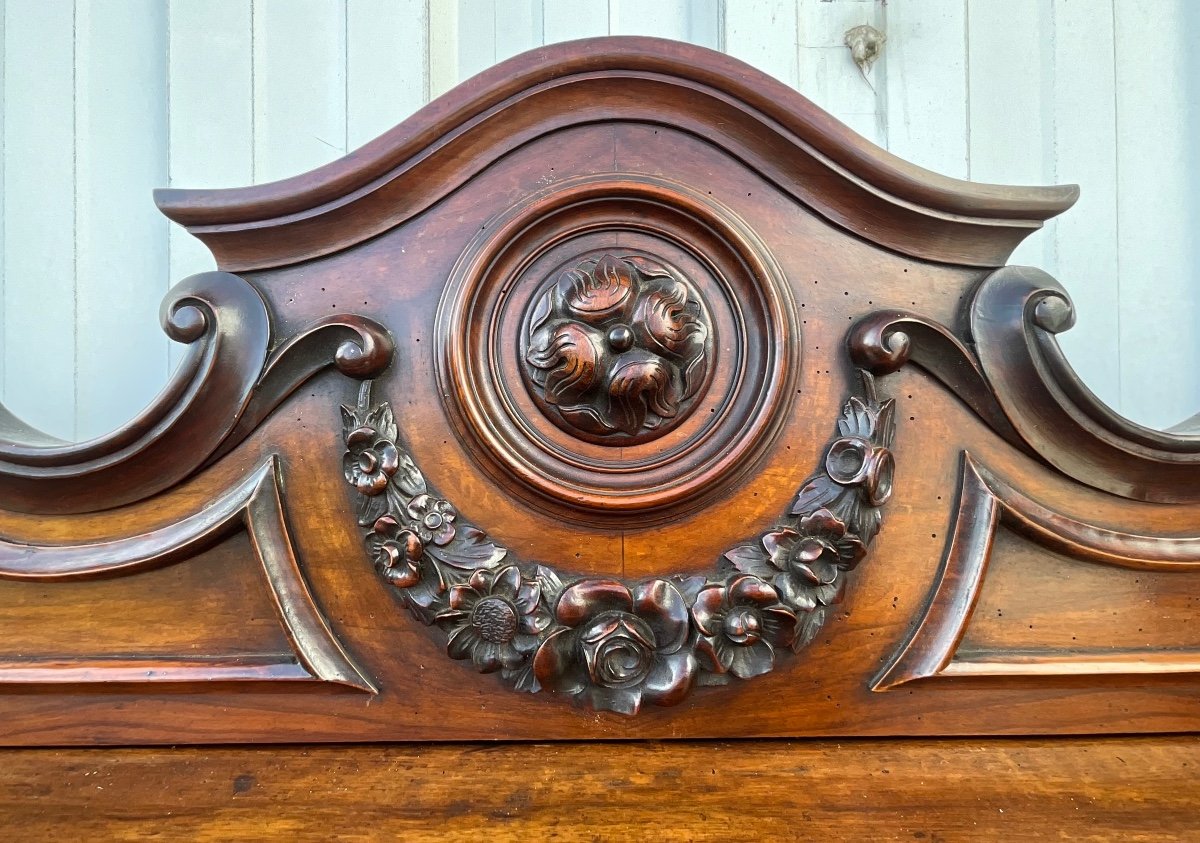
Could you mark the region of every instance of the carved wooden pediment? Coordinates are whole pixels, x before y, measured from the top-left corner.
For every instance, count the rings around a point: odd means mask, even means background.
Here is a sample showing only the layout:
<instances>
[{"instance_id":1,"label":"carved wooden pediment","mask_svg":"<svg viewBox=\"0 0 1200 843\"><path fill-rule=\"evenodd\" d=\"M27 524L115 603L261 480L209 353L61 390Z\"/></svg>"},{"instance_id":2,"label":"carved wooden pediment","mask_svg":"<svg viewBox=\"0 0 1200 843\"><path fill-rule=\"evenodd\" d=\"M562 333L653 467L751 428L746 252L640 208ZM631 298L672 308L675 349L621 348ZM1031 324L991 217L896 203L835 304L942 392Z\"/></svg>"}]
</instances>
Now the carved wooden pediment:
<instances>
[{"instance_id":1,"label":"carved wooden pediment","mask_svg":"<svg viewBox=\"0 0 1200 843\"><path fill-rule=\"evenodd\" d=\"M603 38L535 50L474 77L349 157L288 181L226 191L160 190L158 206L212 249L219 269L180 282L163 305L163 327L191 352L157 401L126 427L90 443L57 443L0 409L0 738L5 744L1182 731L1200 727L1200 636L1194 599L1200 584L1200 429L1149 430L1114 415L1076 378L1054 339L1074 320L1066 290L1040 270L1004 265L1014 246L1077 198L1075 187L990 187L936 176L870 145L786 86L722 54L652 38Z\"/></svg>"}]
</instances>

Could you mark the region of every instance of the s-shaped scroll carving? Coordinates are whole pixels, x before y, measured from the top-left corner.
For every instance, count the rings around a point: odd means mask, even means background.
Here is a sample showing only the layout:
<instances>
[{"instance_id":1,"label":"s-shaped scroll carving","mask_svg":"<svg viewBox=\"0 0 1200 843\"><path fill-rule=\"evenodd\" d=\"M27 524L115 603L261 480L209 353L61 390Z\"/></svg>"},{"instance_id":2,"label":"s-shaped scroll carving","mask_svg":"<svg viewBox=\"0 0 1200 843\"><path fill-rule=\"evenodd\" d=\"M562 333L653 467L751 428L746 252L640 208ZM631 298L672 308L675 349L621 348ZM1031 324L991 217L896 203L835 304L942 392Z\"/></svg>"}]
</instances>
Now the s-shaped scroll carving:
<instances>
[{"instance_id":1,"label":"s-shaped scroll carving","mask_svg":"<svg viewBox=\"0 0 1200 843\"><path fill-rule=\"evenodd\" d=\"M969 310L969 343L933 320L905 311L878 311L857 322L847 341L854 362L876 374L887 374L912 361L937 378L1008 442L1084 484L1131 499L1165 503L1200 503L1200 434L1183 426L1164 433L1138 425L1109 410L1081 381L1063 355L1054 335L1074 325L1074 312L1067 292L1051 276L1035 268L1008 266L991 273L979 285Z\"/></svg>"},{"instance_id":2,"label":"s-shaped scroll carving","mask_svg":"<svg viewBox=\"0 0 1200 843\"><path fill-rule=\"evenodd\" d=\"M317 320L274 348L268 307L256 289L243 278L226 272L207 272L184 279L164 302L160 313L165 332L174 340L191 345L183 364L150 406L126 426L110 434L79 444L62 443L30 427L0 406L0 482L4 487L4 507L21 512L72 513L95 511L141 500L174 485L236 446L305 380L330 365L358 380L378 375L392 360L393 342L384 327L362 316L347 315Z\"/></svg>"}]
</instances>

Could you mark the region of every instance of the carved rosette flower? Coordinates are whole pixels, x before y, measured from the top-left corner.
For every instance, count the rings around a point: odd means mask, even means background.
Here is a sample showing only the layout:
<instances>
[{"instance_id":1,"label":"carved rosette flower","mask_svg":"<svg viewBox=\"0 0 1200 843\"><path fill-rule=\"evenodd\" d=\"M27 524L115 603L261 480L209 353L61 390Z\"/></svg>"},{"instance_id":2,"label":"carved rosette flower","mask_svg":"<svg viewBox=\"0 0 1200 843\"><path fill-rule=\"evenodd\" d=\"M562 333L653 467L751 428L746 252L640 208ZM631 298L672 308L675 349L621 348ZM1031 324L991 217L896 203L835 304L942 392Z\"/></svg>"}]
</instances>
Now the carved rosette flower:
<instances>
[{"instance_id":1,"label":"carved rosette flower","mask_svg":"<svg viewBox=\"0 0 1200 843\"><path fill-rule=\"evenodd\" d=\"M539 644L539 635L551 621L550 614L541 601L541 588L539 582L527 580L516 565L509 565L497 571L476 570L466 584L450 587L447 608L437 614L437 621L448 632L447 652L453 659L470 659L480 672L515 671L528 661Z\"/></svg>"},{"instance_id":2,"label":"carved rosette flower","mask_svg":"<svg viewBox=\"0 0 1200 843\"><path fill-rule=\"evenodd\" d=\"M711 356L709 317L691 285L663 265L638 256L605 255L565 270L537 301L526 324L525 378L542 407L576 431L623 441L666 429L685 412L707 379Z\"/></svg>"},{"instance_id":3,"label":"carved rosette flower","mask_svg":"<svg viewBox=\"0 0 1200 843\"><path fill-rule=\"evenodd\" d=\"M829 606L839 601L844 580L839 573L853 569L865 554L865 546L858 537L846 534L846 525L826 509L821 509L800 519L798 528L784 527L763 535L762 543L771 565L779 572L774 579L776 589L787 604L798 610L808 611L820 605Z\"/></svg>"},{"instance_id":4,"label":"carved rosette flower","mask_svg":"<svg viewBox=\"0 0 1200 843\"><path fill-rule=\"evenodd\" d=\"M435 498L426 493L413 498L406 507L407 514L413 522L413 529L423 542L443 546L449 543L455 536L454 522L457 517L457 510L447 501Z\"/></svg>"},{"instance_id":5,"label":"carved rosette flower","mask_svg":"<svg viewBox=\"0 0 1200 843\"><path fill-rule=\"evenodd\" d=\"M773 670L776 648L790 646L795 638L797 618L791 610L780 604L779 595L769 583L755 576L741 575L732 578L727 584L709 583L699 590L691 611L695 624L705 646L701 652L708 656L705 667L716 673L728 672L740 679L748 679Z\"/></svg>"},{"instance_id":6,"label":"carved rosette flower","mask_svg":"<svg viewBox=\"0 0 1200 843\"><path fill-rule=\"evenodd\" d=\"M409 597L423 606L430 606L438 596L446 591L446 583L437 566L427 564L424 555L424 544L418 535L408 526L391 515L384 515L377 520L366 539L367 547L377 568L390 584L406 590Z\"/></svg>"},{"instance_id":7,"label":"carved rosette flower","mask_svg":"<svg viewBox=\"0 0 1200 843\"><path fill-rule=\"evenodd\" d=\"M689 638L688 608L678 589L666 580L654 579L639 584L631 590L616 580L586 579L565 588L556 603L555 618L563 627L555 630L543 641L534 658L534 672L543 687L584 699L597 709L635 715L644 701L669 706L680 701L691 688L698 662L692 650L686 646Z\"/></svg>"},{"instance_id":8,"label":"carved rosette flower","mask_svg":"<svg viewBox=\"0 0 1200 843\"><path fill-rule=\"evenodd\" d=\"M878 509L891 493L892 402L875 400L872 382L867 379L869 399L849 399L821 471L804 485L791 514L779 526L724 554L725 567L711 579L700 576L657 578L630 585L612 579L584 578L565 583L553 568L514 561L481 530L462 519L454 506L431 491L409 455L397 443L395 422L388 404L369 407L369 386L356 407L342 407L346 480L358 494L359 522L369 528L364 541L378 572L401 594L413 616L446 631L448 656L469 661L482 673L495 673L517 691L556 691L595 709L635 715L645 702L669 707L683 700L695 684L711 685L755 677L774 669L780 648L803 649L824 625L828 606L840 601L846 574L860 562L879 525ZM576 276L566 290L587 327L636 309L629 299L638 287L617 268L605 266L597 283ZM687 342L688 331L672 332L657 326L656 343ZM647 323L671 316L657 311L642 315ZM658 308L652 297L636 307Z\"/></svg>"}]
</instances>

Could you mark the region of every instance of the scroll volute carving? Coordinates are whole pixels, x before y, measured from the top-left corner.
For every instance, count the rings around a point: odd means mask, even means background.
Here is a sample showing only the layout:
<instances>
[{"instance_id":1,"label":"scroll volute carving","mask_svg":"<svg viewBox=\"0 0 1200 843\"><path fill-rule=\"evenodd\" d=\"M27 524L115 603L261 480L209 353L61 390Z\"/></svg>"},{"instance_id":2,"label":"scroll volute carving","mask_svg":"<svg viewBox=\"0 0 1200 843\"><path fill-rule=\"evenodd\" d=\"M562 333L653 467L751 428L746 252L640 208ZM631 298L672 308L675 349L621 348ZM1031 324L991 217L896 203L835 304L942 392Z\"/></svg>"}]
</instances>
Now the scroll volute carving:
<instances>
[{"instance_id":1,"label":"scroll volute carving","mask_svg":"<svg viewBox=\"0 0 1200 843\"><path fill-rule=\"evenodd\" d=\"M1016 242L1072 203L1076 190L970 186L927 173L879 151L785 86L724 55L653 39L610 39L544 48L480 75L351 157L291 180L234 191L164 191L159 205L212 248L221 271L185 281L166 306L168 328L197 349L181 375L142 419L94 444L47 443L0 411L0 618L18 618L38 636L0 636L0 743L553 739L1196 730L1200 717L1190 659L1146 657L1110 617L1171 604L1171 630L1146 622L1146 640L1200 653L1185 595L1197 574L1193 436L1150 432L1114 420L1073 380L1052 339L1070 323L1064 292L1034 271L1002 267ZM1042 602L1057 639L1034 627L973 629L979 604L1017 618ZM79 643L87 624L148 605L104 653ZM1106 653L1071 651L1072 623ZM249 615L257 638L242 645L230 631ZM1031 597L1021 577L1034 559L1041 597ZM87 589L99 581L110 601L88 606ZM164 644L156 628L192 623ZM1077 584L1057 595L1051 569ZM1017 673L1022 685L984 683Z\"/></svg>"}]
</instances>

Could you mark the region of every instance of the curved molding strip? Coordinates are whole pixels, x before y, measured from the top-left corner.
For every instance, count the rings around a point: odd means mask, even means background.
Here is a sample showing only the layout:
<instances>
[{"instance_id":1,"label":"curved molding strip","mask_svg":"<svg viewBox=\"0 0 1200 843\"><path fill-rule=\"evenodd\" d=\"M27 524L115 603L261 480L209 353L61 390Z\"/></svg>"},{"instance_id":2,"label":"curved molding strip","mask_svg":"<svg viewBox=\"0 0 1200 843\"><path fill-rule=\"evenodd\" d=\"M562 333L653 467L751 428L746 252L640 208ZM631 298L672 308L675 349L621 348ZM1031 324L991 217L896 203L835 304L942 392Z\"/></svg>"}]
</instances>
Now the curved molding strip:
<instances>
[{"instance_id":1,"label":"curved molding strip","mask_svg":"<svg viewBox=\"0 0 1200 843\"><path fill-rule=\"evenodd\" d=\"M384 370L392 358L392 341L384 328L371 319L350 315L321 320L306 327L272 352L269 310L259 293L247 280L226 272L209 272L188 277L175 288L162 306L163 328L172 339L192 345L187 356L167 386L144 412L118 431L84 443L63 443L43 435L0 407L0 481L5 509L23 512L57 514L99 511L144 499L185 479L201 466L237 445L303 382L331 364L355 379L371 377Z\"/></svg>"},{"instance_id":2,"label":"curved molding strip","mask_svg":"<svg viewBox=\"0 0 1200 843\"><path fill-rule=\"evenodd\" d=\"M1010 266L993 272L980 283L969 309L970 347L945 326L913 312L894 310L874 312L856 323L848 338L849 353L856 364L876 374L888 374L911 361L932 374L1006 441L1083 484L1131 499L1164 503L1200 503L1200 437L1190 420L1170 431L1158 431L1135 424L1113 412L1091 393L1068 364L1054 336L1074 325L1073 307L1064 289L1051 277L1037 268Z\"/></svg>"},{"instance_id":3,"label":"curved molding strip","mask_svg":"<svg viewBox=\"0 0 1200 843\"><path fill-rule=\"evenodd\" d=\"M361 242L421 212L500 158L527 143L560 130L599 121L651 123L691 132L726 151L832 222L868 240L918 258L977 266L1000 266L1020 240L1075 203L1078 187L1009 187L975 184L934 174L898 158L866 141L788 86L735 59L700 47L652 38L612 37L572 42L538 49L497 65L434 101L392 130L344 158L306 174L269 184L233 190L157 190L158 205L169 218L186 226L212 249L221 268L237 271L283 265L322 255Z\"/></svg>"},{"instance_id":4,"label":"curved molding strip","mask_svg":"<svg viewBox=\"0 0 1200 843\"><path fill-rule=\"evenodd\" d=\"M301 571L288 534L281 502L277 460L274 456L206 507L168 526L142 534L114 540L74 545L36 545L0 538L0 579L27 581L60 581L125 576L152 568L183 562L241 529L247 530L293 652L247 657L206 656L179 656L70 660L28 660L0 662L0 684L99 684L155 682L292 681L335 683L375 694L374 685L353 665L318 608Z\"/></svg>"},{"instance_id":5,"label":"curved molding strip","mask_svg":"<svg viewBox=\"0 0 1200 843\"><path fill-rule=\"evenodd\" d=\"M1079 560L1136 570L1200 572L1200 536L1173 537L1136 535L1082 522L1058 513L1030 498L964 453L956 521L927 606L906 642L871 687L881 692L915 680L954 675L993 676L1169 672L1200 672L1200 653L1114 653L1101 658L1085 654L1046 656L1017 653L958 660L954 657L976 606L991 555L996 529L1001 524L1041 545Z\"/></svg>"}]
</instances>

